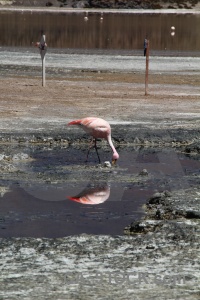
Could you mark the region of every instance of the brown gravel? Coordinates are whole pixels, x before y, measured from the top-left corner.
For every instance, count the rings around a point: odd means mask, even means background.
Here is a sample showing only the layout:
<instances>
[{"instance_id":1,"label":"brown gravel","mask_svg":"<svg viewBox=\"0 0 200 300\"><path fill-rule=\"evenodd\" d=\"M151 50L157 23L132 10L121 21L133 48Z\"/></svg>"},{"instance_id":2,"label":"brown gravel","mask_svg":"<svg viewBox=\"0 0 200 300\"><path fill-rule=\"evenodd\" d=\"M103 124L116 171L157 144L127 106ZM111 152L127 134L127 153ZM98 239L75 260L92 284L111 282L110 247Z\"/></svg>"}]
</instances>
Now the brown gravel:
<instances>
[{"instance_id":1,"label":"brown gravel","mask_svg":"<svg viewBox=\"0 0 200 300\"><path fill-rule=\"evenodd\" d=\"M87 116L98 116L106 119L112 123L127 122L135 122L143 124L148 122L157 126L158 122L160 126L199 127L200 99L200 78L196 75L161 75L153 74L149 76L148 96L145 96L144 74L79 72L75 72L66 79L61 78L47 79L45 87L42 87L41 78L21 77L6 78L1 78L0 85L1 92L0 96L1 114L0 125L2 131L22 129L24 121L28 119L31 123L44 123L55 122L59 125L67 122L68 120Z\"/></svg>"}]
</instances>

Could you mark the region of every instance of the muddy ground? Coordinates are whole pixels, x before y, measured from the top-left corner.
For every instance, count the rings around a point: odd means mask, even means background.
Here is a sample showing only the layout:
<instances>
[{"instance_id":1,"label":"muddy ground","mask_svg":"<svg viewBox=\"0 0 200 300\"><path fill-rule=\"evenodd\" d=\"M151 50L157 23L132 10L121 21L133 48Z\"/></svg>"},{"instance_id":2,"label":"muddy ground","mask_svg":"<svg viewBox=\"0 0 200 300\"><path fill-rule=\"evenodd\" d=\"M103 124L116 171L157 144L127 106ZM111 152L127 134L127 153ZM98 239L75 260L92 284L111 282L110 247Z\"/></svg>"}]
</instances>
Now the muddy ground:
<instances>
[{"instance_id":1,"label":"muddy ground","mask_svg":"<svg viewBox=\"0 0 200 300\"><path fill-rule=\"evenodd\" d=\"M74 119L92 115L98 117L102 117L110 122L113 126L113 135L117 140L134 141L136 137L140 138L143 129L147 132L153 129L156 133L151 135L147 134L147 140L153 140L157 132L161 130L161 143L163 138L163 131L168 131L168 134L177 131L177 136L173 136L171 140L180 140L184 143L191 142L195 137L194 132L199 131L200 89L199 90L200 83L199 74L153 74L149 75L148 95L145 94L144 74L136 73L113 73L96 71L97 72L81 71L73 71L60 77L47 76L46 86L42 87L41 76L35 78L22 76L6 77L6 73L1 79L0 84L1 93L0 97L1 105L1 119L0 124L2 137L4 134L29 133L35 132L46 134L62 135L63 138L69 139L72 128L67 128L66 125L69 121ZM124 134L114 132L115 128L118 124L131 125L134 134L127 134L125 139ZM25 73L21 70L17 70L17 73ZM118 128L123 130L123 126L119 125ZM185 137L179 137L184 133ZM76 130L78 135L80 130Z\"/></svg>"},{"instance_id":2,"label":"muddy ground","mask_svg":"<svg viewBox=\"0 0 200 300\"><path fill-rule=\"evenodd\" d=\"M200 192L199 185L200 175L190 173L183 176L179 188L160 192L150 197L144 209L146 214L143 220L126 225L123 236L104 236L84 235L55 239L31 238L13 238L1 239L1 261L0 294L1 299L57 299L199 299L200 294L199 259L199 211ZM200 96L200 83L199 74L150 74L149 81L148 95L145 96L144 73L80 72L74 71L65 76L51 75L46 82L46 87L41 87L41 77L25 76L14 68L11 76L3 74L0 81L1 129L1 150L9 156L9 165L14 165L12 158L15 151L13 145L28 145L40 143L42 145L52 147L59 145L66 147L85 147L88 137L77 129L66 127L67 122L73 119L88 116L103 117L111 123L114 143L118 147L172 147L177 151L191 153L199 162ZM18 174L12 169L1 167L1 178L17 178ZM79 169L81 176L88 176L88 172L93 172L96 163L90 167ZM117 171L117 181L124 174ZM138 179L145 182L145 175ZM120 159L116 170L120 170ZM53 172L51 181L55 180ZM8 150L11 144L13 150ZM5 165L5 159L1 161Z\"/></svg>"}]
</instances>

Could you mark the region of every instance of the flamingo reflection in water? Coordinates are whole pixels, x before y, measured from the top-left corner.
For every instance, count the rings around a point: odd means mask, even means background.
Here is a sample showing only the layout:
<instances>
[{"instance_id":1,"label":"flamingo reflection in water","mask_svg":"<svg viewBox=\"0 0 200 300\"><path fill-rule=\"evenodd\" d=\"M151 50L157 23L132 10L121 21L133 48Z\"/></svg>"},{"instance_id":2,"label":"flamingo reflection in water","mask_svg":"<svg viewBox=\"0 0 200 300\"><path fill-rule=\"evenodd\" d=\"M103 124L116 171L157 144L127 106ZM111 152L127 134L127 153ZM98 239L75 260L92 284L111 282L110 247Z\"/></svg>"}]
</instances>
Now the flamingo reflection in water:
<instances>
[{"instance_id":1,"label":"flamingo reflection in water","mask_svg":"<svg viewBox=\"0 0 200 300\"><path fill-rule=\"evenodd\" d=\"M109 198L110 194L110 187L107 183L100 186L101 185L96 185L90 186L86 188L79 194L75 196L71 196L67 197L69 199L73 201L78 202L82 204L86 204L95 205L103 203Z\"/></svg>"}]
</instances>

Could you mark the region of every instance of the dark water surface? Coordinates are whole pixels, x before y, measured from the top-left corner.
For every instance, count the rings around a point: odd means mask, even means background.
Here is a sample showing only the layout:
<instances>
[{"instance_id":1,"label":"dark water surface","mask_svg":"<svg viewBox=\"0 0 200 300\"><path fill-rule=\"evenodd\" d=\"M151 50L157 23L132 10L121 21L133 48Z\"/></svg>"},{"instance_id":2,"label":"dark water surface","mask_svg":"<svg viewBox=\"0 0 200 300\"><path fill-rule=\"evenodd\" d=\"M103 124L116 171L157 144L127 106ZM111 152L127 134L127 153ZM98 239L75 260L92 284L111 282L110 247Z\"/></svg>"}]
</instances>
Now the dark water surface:
<instances>
[{"instance_id":1,"label":"dark water surface","mask_svg":"<svg viewBox=\"0 0 200 300\"><path fill-rule=\"evenodd\" d=\"M200 39L198 38L200 25L200 15L187 13L187 14L158 14L147 13L143 14L137 13L132 14L126 13L111 13L107 12L102 15L101 13L89 12L87 22L84 18L86 13L63 12L57 13L44 12L46 13L18 11L0 11L0 46L11 47L30 47L32 42L37 42L40 38L41 30L44 30L48 47L53 48L68 49L102 49L125 50L134 50L143 49L143 42L146 35L150 40L150 46L152 50L187 51L191 51L195 52L200 51ZM171 26L175 27L174 35L171 34Z\"/></svg>"},{"instance_id":2,"label":"dark water surface","mask_svg":"<svg viewBox=\"0 0 200 300\"><path fill-rule=\"evenodd\" d=\"M66 149L58 147L54 149L30 148L22 149L34 160L20 161L1 161L0 187L1 191L0 206L0 237L20 237L24 236L39 237L59 237L83 233L94 234L109 234L113 235L122 234L124 227L144 216L143 204L157 191L171 191L189 187L195 185L190 176L195 174L199 175L200 169L200 163L198 159L176 153L173 149L164 150L152 149L119 149L120 160L116 168L99 167L95 151L91 152L89 163L84 163L86 149L79 148L75 149L71 147ZM103 162L110 159L111 151L100 150L100 156ZM148 175L141 175L140 172L146 168Z\"/></svg>"}]
</instances>

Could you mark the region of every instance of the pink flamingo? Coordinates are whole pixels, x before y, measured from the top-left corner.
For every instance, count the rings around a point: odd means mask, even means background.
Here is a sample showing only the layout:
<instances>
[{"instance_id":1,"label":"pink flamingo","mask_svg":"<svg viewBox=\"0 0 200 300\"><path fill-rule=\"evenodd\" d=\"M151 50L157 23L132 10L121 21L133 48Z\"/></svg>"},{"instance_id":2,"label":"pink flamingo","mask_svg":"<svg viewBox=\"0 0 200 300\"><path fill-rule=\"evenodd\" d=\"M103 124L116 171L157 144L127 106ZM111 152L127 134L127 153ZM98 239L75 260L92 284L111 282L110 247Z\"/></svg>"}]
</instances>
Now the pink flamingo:
<instances>
[{"instance_id":1,"label":"pink flamingo","mask_svg":"<svg viewBox=\"0 0 200 300\"><path fill-rule=\"evenodd\" d=\"M90 148L94 145L100 164L100 159L98 153L96 144L97 138L102 138L107 140L113 152L112 160L112 164L115 164L119 156L113 144L111 137L111 128L108 122L100 118L92 117L89 117L81 119L72 121L67 124L70 125L77 125L83 128L84 132L85 131L93 137L90 145L88 151L86 161L88 160L88 156L89 154Z\"/></svg>"}]
</instances>

